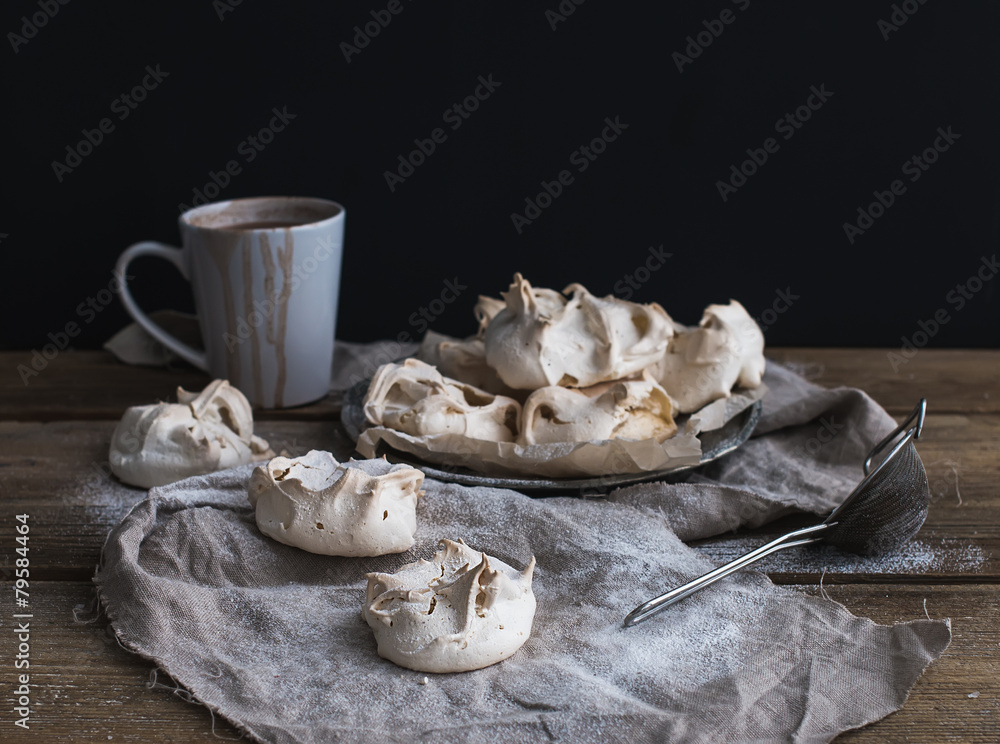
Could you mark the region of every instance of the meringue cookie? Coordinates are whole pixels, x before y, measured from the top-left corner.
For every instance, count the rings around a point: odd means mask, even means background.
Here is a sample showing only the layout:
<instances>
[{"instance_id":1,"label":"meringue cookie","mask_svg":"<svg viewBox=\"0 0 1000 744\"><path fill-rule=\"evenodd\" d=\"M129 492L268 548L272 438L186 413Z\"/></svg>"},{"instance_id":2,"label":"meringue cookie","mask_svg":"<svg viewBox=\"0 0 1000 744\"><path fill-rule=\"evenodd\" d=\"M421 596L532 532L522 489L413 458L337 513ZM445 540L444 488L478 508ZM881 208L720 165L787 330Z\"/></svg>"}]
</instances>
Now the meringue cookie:
<instances>
[{"instance_id":1,"label":"meringue cookie","mask_svg":"<svg viewBox=\"0 0 1000 744\"><path fill-rule=\"evenodd\" d=\"M739 302L733 300L727 305L710 305L705 311L698 328L678 333L671 341L666 354L651 368L652 375L664 387L676 404L679 412L688 413L698 410L712 401L729 396L734 385L753 388L760 385L765 365L763 353L764 341L763 335L756 323Z\"/></svg>"},{"instance_id":2,"label":"meringue cookie","mask_svg":"<svg viewBox=\"0 0 1000 744\"><path fill-rule=\"evenodd\" d=\"M477 335L480 339L484 334L486 329L492 320L506 305L503 300L486 296L480 295L473 311L479 325Z\"/></svg>"},{"instance_id":3,"label":"meringue cookie","mask_svg":"<svg viewBox=\"0 0 1000 744\"><path fill-rule=\"evenodd\" d=\"M441 549L430 559L404 565L394 574L368 573L367 597L361 613L373 631L378 645L379 655L400 666L418 671L443 673L468 671L489 666L511 656L526 642L530 634L536 604L531 585L535 561L533 556L523 572L519 572L500 560L469 548L463 541L441 540Z\"/></svg>"},{"instance_id":4,"label":"meringue cookie","mask_svg":"<svg viewBox=\"0 0 1000 744\"><path fill-rule=\"evenodd\" d=\"M741 303L732 299L728 305L709 305L704 312L703 322L709 327L727 328L739 341L741 347L740 354L741 365L737 383L739 387L755 388L761 384L765 368L764 347L765 342L763 332Z\"/></svg>"},{"instance_id":5,"label":"meringue cookie","mask_svg":"<svg viewBox=\"0 0 1000 744\"><path fill-rule=\"evenodd\" d=\"M659 304L644 305L620 300L612 296L597 299L580 284L569 285L563 292L573 294L568 300L555 292L535 289L517 273L509 291L503 295L507 305L487 325L484 336L487 363L496 370L500 379L512 388L531 390L549 386L584 387L633 375L661 358L673 333L673 322Z\"/></svg>"},{"instance_id":6,"label":"meringue cookie","mask_svg":"<svg viewBox=\"0 0 1000 744\"><path fill-rule=\"evenodd\" d=\"M525 402L522 415L522 428L517 442L523 445L562 442L600 441L614 439L654 439L661 442L675 435L678 428L673 417L673 405L665 390L645 373L642 379L599 384L589 388L575 389L552 386L541 388L531 394Z\"/></svg>"},{"instance_id":7,"label":"meringue cookie","mask_svg":"<svg viewBox=\"0 0 1000 744\"><path fill-rule=\"evenodd\" d=\"M486 363L484 343L480 338L472 337L462 340L455 339L429 330L422 341L417 353L419 359L437 368L442 375L476 387L489 393L507 395L512 391L500 380L495 371Z\"/></svg>"},{"instance_id":8,"label":"meringue cookie","mask_svg":"<svg viewBox=\"0 0 1000 744\"><path fill-rule=\"evenodd\" d=\"M280 542L317 554L344 556L372 556L403 552L412 547L416 530L416 506L424 478L422 471L403 465L393 465L383 459L355 461L340 465L329 452L312 450L304 456L296 458L277 457L254 470L248 485L248 498L255 511L257 524L262 533Z\"/></svg>"},{"instance_id":9,"label":"meringue cookie","mask_svg":"<svg viewBox=\"0 0 1000 744\"><path fill-rule=\"evenodd\" d=\"M252 410L245 396L225 380L214 380L200 394L177 389L179 404L162 403L128 408L113 433L109 456L110 469L122 482L146 488L168 484L186 477L217 471L273 457L266 441L253 434Z\"/></svg>"},{"instance_id":10,"label":"meringue cookie","mask_svg":"<svg viewBox=\"0 0 1000 744\"><path fill-rule=\"evenodd\" d=\"M513 441L517 433L521 408L518 402L505 396L493 395L473 386L442 376L435 367L415 359L407 359L401 364L390 363L379 368L373 377L362 406L368 422L376 426L385 426L415 436L442 434L461 434L471 438L492 441Z\"/></svg>"}]
</instances>

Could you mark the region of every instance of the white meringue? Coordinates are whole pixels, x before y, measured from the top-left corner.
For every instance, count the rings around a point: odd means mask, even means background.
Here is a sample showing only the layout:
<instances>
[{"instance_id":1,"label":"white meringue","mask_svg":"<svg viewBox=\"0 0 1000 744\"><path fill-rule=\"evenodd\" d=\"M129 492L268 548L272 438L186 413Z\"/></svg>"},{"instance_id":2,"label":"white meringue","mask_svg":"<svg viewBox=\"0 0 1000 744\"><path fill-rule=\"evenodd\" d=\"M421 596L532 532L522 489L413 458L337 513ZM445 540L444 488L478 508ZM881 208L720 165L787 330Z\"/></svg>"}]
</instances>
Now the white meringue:
<instances>
[{"instance_id":1,"label":"white meringue","mask_svg":"<svg viewBox=\"0 0 1000 744\"><path fill-rule=\"evenodd\" d=\"M492 320L506 305L503 300L482 295L480 295L474 309L474 313L479 325L477 336L481 339L484 334L486 329Z\"/></svg>"},{"instance_id":2,"label":"white meringue","mask_svg":"<svg viewBox=\"0 0 1000 744\"><path fill-rule=\"evenodd\" d=\"M711 305L705 310L699 327L673 336L665 355L651 367L651 372L673 399L680 413L691 413L715 400L729 396L734 384L753 389L760 385L765 367L763 335L756 323L739 302L733 300L727 305Z\"/></svg>"},{"instance_id":3,"label":"white meringue","mask_svg":"<svg viewBox=\"0 0 1000 744\"><path fill-rule=\"evenodd\" d=\"M492 394L509 395L512 391L500 380L495 371L486 363L484 343L480 338L472 337L462 340L449 337L429 330L422 341L417 353L417 358L437 368L443 376L471 385Z\"/></svg>"},{"instance_id":4,"label":"white meringue","mask_svg":"<svg viewBox=\"0 0 1000 744\"><path fill-rule=\"evenodd\" d=\"M764 346L765 342L763 332L741 303L732 299L728 305L710 304L704 312L703 323L710 327L727 328L739 341L741 347L740 354L741 365L737 383L739 387L755 388L761 383L765 369Z\"/></svg>"},{"instance_id":5,"label":"white meringue","mask_svg":"<svg viewBox=\"0 0 1000 744\"><path fill-rule=\"evenodd\" d=\"M484 336L487 363L496 370L500 379L512 388L531 390L551 385L584 387L633 375L662 357L673 334L673 323L659 304L644 305L620 300L612 296L597 299L579 284L571 284L563 291L573 293L569 300L552 291L535 289L517 273L509 291L503 294L507 306L488 323Z\"/></svg>"},{"instance_id":6,"label":"white meringue","mask_svg":"<svg viewBox=\"0 0 1000 744\"><path fill-rule=\"evenodd\" d=\"M462 434L469 438L490 441L513 441L519 428L520 404L513 399L488 393L476 387L442 376L435 367L415 359L407 359L401 364L390 363L379 368L373 377L363 404L366 420L373 425L388 427L417 437L439 434Z\"/></svg>"},{"instance_id":7,"label":"white meringue","mask_svg":"<svg viewBox=\"0 0 1000 744\"><path fill-rule=\"evenodd\" d=\"M441 549L430 559L404 565L395 574L369 573L367 595L362 612L377 641L379 655L400 666L418 671L442 673L467 671L486 667L511 656L525 643L530 635L536 605L531 586L535 561L533 556L523 572L519 572L500 560L469 548L463 541L441 540Z\"/></svg>"},{"instance_id":8,"label":"white meringue","mask_svg":"<svg viewBox=\"0 0 1000 744\"><path fill-rule=\"evenodd\" d=\"M648 375L644 375L643 379L602 383L589 388L577 389L549 386L533 392L525 402L522 414L522 427L517 443L524 445L563 442L581 442L617 439L654 439L661 442L675 435L678 428L673 417L673 405L665 390Z\"/></svg>"},{"instance_id":9,"label":"white meringue","mask_svg":"<svg viewBox=\"0 0 1000 744\"><path fill-rule=\"evenodd\" d=\"M313 450L300 458L277 457L254 470L248 485L248 498L255 511L257 524L262 533L282 543L320 554L342 556L372 556L403 552L412 547L416 530L416 506L424 478L420 470L400 464L393 465L383 459L355 461L340 465L329 452Z\"/></svg>"},{"instance_id":10,"label":"white meringue","mask_svg":"<svg viewBox=\"0 0 1000 744\"><path fill-rule=\"evenodd\" d=\"M187 477L221 470L273 457L266 441L253 435L253 419L250 404L242 393L224 380L214 380L200 394L177 389L179 404L162 403L128 408L112 435L109 457L111 471L123 482L145 488L165 485Z\"/></svg>"}]
</instances>

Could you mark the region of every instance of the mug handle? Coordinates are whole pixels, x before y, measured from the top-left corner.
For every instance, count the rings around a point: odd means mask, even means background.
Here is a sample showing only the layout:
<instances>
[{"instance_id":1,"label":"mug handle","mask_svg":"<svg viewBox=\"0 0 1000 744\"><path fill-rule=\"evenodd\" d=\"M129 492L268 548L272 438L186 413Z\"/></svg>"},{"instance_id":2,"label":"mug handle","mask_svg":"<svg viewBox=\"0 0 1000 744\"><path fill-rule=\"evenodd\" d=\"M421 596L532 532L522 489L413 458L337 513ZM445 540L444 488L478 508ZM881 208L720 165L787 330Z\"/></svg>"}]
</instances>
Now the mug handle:
<instances>
[{"instance_id":1,"label":"mug handle","mask_svg":"<svg viewBox=\"0 0 1000 744\"><path fill-rule=\"evenodd\" d=\"M118 259L114 273L119 277L121 290L120 295L126 310L139 325L160 343L196 367L207 372L208 364L206 352L192 347L173 337L149 318L134 300L127 285L127 267L133 259L142 255L158 256L174 264L186 280L191 281L186 263L184 250L154 241L144 241L132 245L125 250Z\"/></svg>"}]
</instances>

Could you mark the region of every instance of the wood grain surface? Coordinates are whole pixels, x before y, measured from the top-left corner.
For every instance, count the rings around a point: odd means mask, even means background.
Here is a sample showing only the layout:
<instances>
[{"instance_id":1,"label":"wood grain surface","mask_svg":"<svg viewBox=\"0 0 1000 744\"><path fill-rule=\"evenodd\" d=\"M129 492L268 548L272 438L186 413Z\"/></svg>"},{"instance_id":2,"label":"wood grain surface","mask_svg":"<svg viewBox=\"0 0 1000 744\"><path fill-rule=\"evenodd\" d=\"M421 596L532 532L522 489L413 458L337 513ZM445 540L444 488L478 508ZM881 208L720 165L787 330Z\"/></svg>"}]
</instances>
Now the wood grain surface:
<instances>
[{"instance_id":1,"label":"wood grain surface","mask_svg":"<svg viewBox=\"0 0 1000 744\"><path fill-rule=\"evenodd\" d=\"M0 742L200 742L239 737L237 729L211 714L161 674L151 686L152 663L120 648L103 618L92 614L92 578L107 533L146 492L119 484L107 471L107 451L114 426L126 406L172 398L177 385L198 389L207 377L185 365L170 370L128 367L103 352L63 352L25 386L16 367L31 363L31 353L0 353L0 449L0 574L4 595L0 632L12 624L15 514L30 514L33 708L30 732L14 727L9 703L0 716ZM845 742L999 742L1000 733L1000 351L922 350L894 368L891 349L768 349L769 357L791 365L818 385L860 387L900 420L921 396L928 397L928 420L918 447L931 483L932 505L927 522L910 546L890 560L853 560L833 551L788 551L758 565L775 581L814 594L822 590L856 614L887 624L923 617L951 618L954 637L951 647L919 680L902 710L879 722L837 738ZM257 430L277 450L299 455L312 448L328 449L343 458L353 449L338 423L339 397L333 395L316 404L291 410L258 412ZM752 532L701 541L694 546L715 561L724 561L789 528L809 523L812 518L798 514ZM3 689L14 690L13 643L9 631L0 643Z\"/></svg>"}]
</instances>

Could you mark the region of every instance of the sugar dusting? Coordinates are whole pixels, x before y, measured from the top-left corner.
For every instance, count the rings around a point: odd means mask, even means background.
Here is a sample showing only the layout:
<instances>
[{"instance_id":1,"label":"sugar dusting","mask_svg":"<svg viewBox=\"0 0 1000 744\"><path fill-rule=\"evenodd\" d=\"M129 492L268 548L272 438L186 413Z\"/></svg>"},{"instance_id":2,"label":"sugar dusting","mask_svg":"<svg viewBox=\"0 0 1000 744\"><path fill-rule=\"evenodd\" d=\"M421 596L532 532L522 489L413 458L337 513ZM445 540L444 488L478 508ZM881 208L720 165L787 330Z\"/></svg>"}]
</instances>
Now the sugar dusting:
<instances>
[{"instance_id":1,"label":"sugar dusting","mask_svg":"<svg viewBox=\"0 0 1000 744\"><path fill-rule=\"evenodd\" d=\"M817 573L824 571L831 573L879 574L982 573L992 554L970 540L953 538L913 539L898 551L884 556L866 557L843 552L832 546L822 545L791 549L771 555L754 565L757 570L767 573ZM696 549L715 563L724 563L753 550L768 541L767 537L740 536L701 544Z\"/></svg>"},{"instance_id":2,"label":"sugar dusting","mask_svg":"<svg viewBox=\"0 0 1000 744\"><path fill-rule=\"evenodd\" d=\"M710 565L686 547L662 520L653 520L627 506L569 498L531 499L491 489L462 489L427 481L427 495L417 507L421 524L455 525L460 520L462 536L477 549L492 553L518 567L533 553L537 559L535 591L539 607L531 637L522 651L533 668L530 696L537 697L543 689L550 701L576 708L578 696L624 711L649 713L647 706L662 706L664 698L688 695L709 682L732 677L734 669L750 662L763 642L757 629L773 627L768 618L774 607L775 589L759 575L742 575L703 594L698 601L679 603L668 613L631 628L623 628L622 619L640 602L704 572ZM509 535L497 535L497 524L505 525Z\"/></svg>"},{"instance_id":3,"label":"sugar dusting","mask_svg":"<svg viewBox=\"0 0 1000 744\"><path fill-rule=\"evenodd\" d=\"M242 721L275 720L271 738L290 720L317 741L361 735L373 739L416 739L433 727L441 741L481 737L485 730L494 741L554 740L668 740L738 741L748 739L747 716L753 711L758 740L820 739L894 711L926 657L905 660L903 677L881 664L849 665L850 658L883 659L886 642L905 653L914 634L939 656L942 623L888 627L853 621L845 609L787 588L775 587L757 572L739 572L634 629L621 627L621 620L636 604L762 543L759 535L717 540L690 551L670 530L666 519L651 518L636 496L631 504L556 498L535 500L495 489L464 489L428 481L419 508L418 544L406 554L359 560L321 560L262 540L246 519L232 521L227 510L206 509L160 526L158 541L149 541L145 572L133 580L149 582L157 591L130 590L119 601L152 602L151 611L128 613L134 637L147 639L182 685L195 683L227 704L227 716ZM389 570L434 552L438 537L459 538L519 568L533 555L538 559L535 588L539 607L531 637L516 655L500 664L463 675L416 676L379 658L359 612L366 570ZM757 565L761 570L920 574L960 566L979 572L989 557L970 541L921 538L895 554L877 559L858 558L824 546L780 552ZM98 473L63 496L68 512L94 508L99 523L113 524L146 494ZM177 560L170 547L188 544L195 535L205 555L217 556L225 587L207 586L202 565ZM170 609L190 609L201 622L182 624L184 643L160 643L164 626L155 622L163 596L171 598ZM780 459L749 468L745 481L758 482L771 470L780 475L796 450L778 448ZM759 515L752 504L735 521ZM124 593L113 581L106 587L109 595ZM357 681L349 686L329 683L345 679ZM709 511L689 512L706 520Z\"/></svg>"},{"instance_id":4,"label":"sugar dusting","mask_svg":"<svg viewBox=\"0 0 1000 744\"><path fill-rule=\"evenodd\" d=\"M87 476L61 490L58 494L65 506L73 509L82 508L84 513L81 523L107 526L109 529L118 523L133 506L146 498L148 490L125 485L113 476L94 467Z\"/></svg>"},{"instance_id":5,"label":"sugar dusting","mask_svg":"<svg viewBox=\"0 0 1000 744\"><path fill-rule=\"evenodd\" d=\"M710 565L704 550L691 550L661 521L630 504L562 497L535 499L500 489L458 487L427 480L418 507L418 543L407 553L356 560L314 556L264 539L246 513L235 515L229 505L242 488L237 480L220 475L189 481L198 509L158 513L157 522L108 545L113 557L101 590L119 631L137 651L154 657L184 687L219 702L227 716L262 737L262 720L271 739L290 724L315 734L308 742L350 738L414 740L433 728L442 742L488 737L497 742L556 739L569 741L662 740L744 741L750 721L759 740L819 739L898 708L900 690L911 684L883 666L851 665L851 658L873 658L887 642L907 656L902 637L918 637L939 656L943 624L889 627L857 622L843 607L772 584L757 572L741 572L638 626L624 629L622 620L639 602L704 572ZM459 539L519 569L536 557L534 589L538 604L531 635L518 652L504 662L460 675L424 675L397 668L377 655L370 630L359 617L367 571L389 572L436 551L438 538ZM109 518L145 495L98 478L66 498L74 505L92 498ZM815 689L831 696L833 718L811 722ZM132 555L122 547L143 536L142 572L126 570ZM907 671L928 661L922 656L902 659ZM212 561L187 560L191 544ZM204 507L216 498L220 508Z\"/></svg>"}]
</instances>

